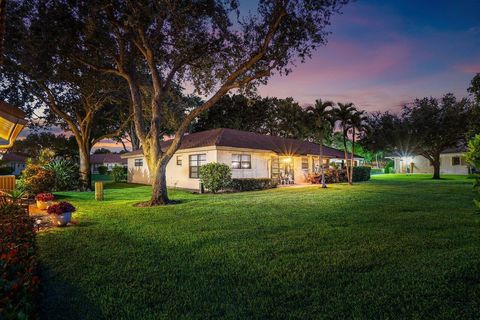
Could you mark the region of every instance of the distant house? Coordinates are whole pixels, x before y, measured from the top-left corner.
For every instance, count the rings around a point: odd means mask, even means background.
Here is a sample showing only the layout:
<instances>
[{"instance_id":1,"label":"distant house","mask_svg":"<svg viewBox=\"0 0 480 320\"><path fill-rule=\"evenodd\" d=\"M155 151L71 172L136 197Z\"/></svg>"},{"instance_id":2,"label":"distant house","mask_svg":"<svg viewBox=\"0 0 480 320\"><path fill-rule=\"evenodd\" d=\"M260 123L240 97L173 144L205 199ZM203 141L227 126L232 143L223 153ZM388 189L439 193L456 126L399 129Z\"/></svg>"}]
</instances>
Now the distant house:
<instances>
[{"instance_id":1,"label":"distant house","mask_svg":"<svg viewBox=\"0 0 480 320\"><path fill-rule=\"evenodd\" d=\"M466 146L460 146L446 149L440 154L440 174L458 174L465 175L469 174L471 170L470 166L466 163L465 158ZM433 174L433 167L428 159L420 155L402 156L393 155L393 156L388 157L394 160L394 168L396 173L424 173Z\"/></svg>"},{"instance_id":2,"label":"distant house","mask_svg":"<svg viewBox=\"0 0 480 320\"><path fill-rule=\"evenodd\" d=\"M231 167L233 178L270 178L291 183L304 183L309 173L320 172L320 146L314 143L295 139L291 139L236 130L220 128L186 135L182 140L180 147L167 165L167 185L190 189L199 189L199 166L211 162L225 163ZM141 149L130 153L123 154L122 158L128 160L128 181L132 183L150 183L150 175ZM328 147L324 147L324 167L333 162L341 165L343 162L344 152ZM172 140L162 141L162 148L166 149L170 144ZM356 164L363 162L363 158L355 157Z\"/></svg>"},{"instance_id":3,"label":"distant house","mask_svg":"<svg viewBox=\"0 0 480 320\"><path fill-rule=\"evenodd\" d=\"M100 166L104 166L108 168L109 171L113 169L116 166L120 166L126 168L127 168L127 160L122 158L120 154L92 154L90 157L91 172L94 174L98 174L98 169Z\"/></svg>"},{"instance_id":4,"label":"distant house","mask_svg":"<svg viewBox=\"0 0 480 320\"><path fill-rule=\"evenodd\" d=\"M8 153L2 156L3 167L8 167L12 168L13 172L11 173L14 175L20 175L25 168L26 164L26 161L28 157L20 154L14 153Z\"/></svg>"}]
</instances>

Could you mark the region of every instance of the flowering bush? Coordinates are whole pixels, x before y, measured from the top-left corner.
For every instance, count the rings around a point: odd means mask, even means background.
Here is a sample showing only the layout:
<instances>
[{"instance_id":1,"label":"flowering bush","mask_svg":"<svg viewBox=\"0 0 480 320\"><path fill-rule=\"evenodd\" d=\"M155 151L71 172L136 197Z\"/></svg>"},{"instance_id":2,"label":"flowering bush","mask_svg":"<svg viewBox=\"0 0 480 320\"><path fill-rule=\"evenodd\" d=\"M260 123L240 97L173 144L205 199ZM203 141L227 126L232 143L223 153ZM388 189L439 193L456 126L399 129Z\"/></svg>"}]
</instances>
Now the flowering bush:
<instances>
[{"instance_id":1,"label":"flowering bush","mask_svg":"<svg viewBox=\"0 0 480 320\"><path fill-rule=\"evenodd\" d=\"M76 210L76 208L71 204L67 202L60 202L60 203L49 206L47 210L49 214L55 214L60 215L69 212L75 212Z\"/></svg>"},{"instance_id":2,"label":"flowering bush","mask_svg":"<svg viewBox=\"0 0 480 320\"><path fill-rule=\"evenodd\" d=\"M22 182L26 192L31 195L40 193L44 192L48 192L52 191L55 185L55 172L41 167L41 166L35 164L29 163L23 171L22 174Z\"/></svg>"},{"instance_id":3,"label":"flowering bush","mask_svg":"<svg viewBox=\"0 0 480 320\"><path fill-rule=\"evenodd\" d=\"M37 201L41 201L45 202L52 201L56 198L55 197L53 194L49 193L39 193L41 194L37 194L35 198Z\"/></svg>"},{"instance_id":4,"label":"flowering bush","mask_svg":"<svg viewBox=\"0 0 480 320\"><path fill-rule=\"evenodd\" d=\"M37 263L35 252L35 236L32 219L28 216L22 208L16 205L11 204L0 206L0 319L36 319L37 306L36 306L39 283L39 278L36 273Z\"/></svg>"}]
</instances>

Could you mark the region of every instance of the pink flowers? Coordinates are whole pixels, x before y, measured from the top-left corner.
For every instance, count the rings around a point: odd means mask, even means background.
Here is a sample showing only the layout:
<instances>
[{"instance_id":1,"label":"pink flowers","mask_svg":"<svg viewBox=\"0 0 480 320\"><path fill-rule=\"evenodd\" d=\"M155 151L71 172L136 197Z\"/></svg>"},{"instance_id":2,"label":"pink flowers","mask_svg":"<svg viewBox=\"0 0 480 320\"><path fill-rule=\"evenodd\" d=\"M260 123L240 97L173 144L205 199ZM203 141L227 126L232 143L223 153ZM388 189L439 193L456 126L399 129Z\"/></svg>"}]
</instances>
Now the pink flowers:
<instances>
[{"instance_id":1,"label":"pink flowers","mask_svg":"<svg viewBox=\"0 0 480 320\"><path fill-rule=\"evenodd\" d=\"M55 197L53 194L49 193L38 193L35 198L37 201L41 201L45 202L52 201L56 198Z\"/></svg>"},{"instance_id":2,"label":"pink flowers","mask_svg":"<svg viewBox=\"0 0 480 320\"><path fill-rule=\"evenodd\" d=\"M76 211L76 208L71 204L67 202L60 202L60 203L49 206L47 210L49 214L55 214L59 215L70 212L70 213Z\"/></svg>"}]
</instances>

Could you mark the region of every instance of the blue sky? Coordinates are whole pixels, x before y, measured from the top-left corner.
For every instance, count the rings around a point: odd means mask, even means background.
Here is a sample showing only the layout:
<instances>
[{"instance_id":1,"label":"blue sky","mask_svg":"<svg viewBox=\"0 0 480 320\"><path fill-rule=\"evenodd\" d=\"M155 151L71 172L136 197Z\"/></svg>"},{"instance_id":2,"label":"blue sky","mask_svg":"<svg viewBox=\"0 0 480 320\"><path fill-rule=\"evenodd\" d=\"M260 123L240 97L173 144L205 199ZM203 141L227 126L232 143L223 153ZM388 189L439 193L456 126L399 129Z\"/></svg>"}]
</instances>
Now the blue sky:
<instances>
[{"instance_id":1,"label":"blue sky","mask_svg":"<svg viewBox=\"0 0 480 320\"><path fill-rule=\"evenodd\" d=\"M260 94L281 97L291 96L303 103L310 103L319 98L343 102L350 101L369 111L380 110L398 110L402 105L411 101L416 97L439 96L450 91L462 97L467 94L466 89L476 72L480 72L480 0L450 1L401 1L359 0L344 7L342 15L333 17L329 42L326 47L320 47L311 60L295 69L294 73L287 77L274 77L267 86L260 88ZM240 1L242 6L253 8L255 1Z\"/></svg>"}]
</instances>

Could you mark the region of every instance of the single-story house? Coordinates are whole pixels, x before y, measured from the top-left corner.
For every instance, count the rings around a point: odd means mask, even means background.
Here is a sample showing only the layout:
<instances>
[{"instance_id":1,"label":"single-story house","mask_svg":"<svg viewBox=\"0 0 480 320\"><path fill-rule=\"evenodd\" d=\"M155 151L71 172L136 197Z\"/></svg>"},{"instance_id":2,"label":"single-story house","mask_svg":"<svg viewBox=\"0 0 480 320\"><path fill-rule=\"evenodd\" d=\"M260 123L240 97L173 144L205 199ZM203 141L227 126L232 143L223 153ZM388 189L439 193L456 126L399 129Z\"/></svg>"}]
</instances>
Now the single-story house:
<instances>
[{"instance_id":1,"label":"single-story house","mask_svg":"<svg viewBox=\"0 0 480 320\"><path fill-rule=\"evenodd\" d=\"M3 155L2 160L2 166L12 168L12 174L17 176L20 175L25 168L26 164L27 156L15 153L10 152Z\"/></svg>"},{"instance_id":2,"label":"single-story house","mask_svg":"<svg viewBox=\"0 0 480 320\"><path fill-rule=\"evenodd\" d=\"M104 166L108 168L109 171L113 169L116 166L127 168L127 160L123 158L122 158L120 154L92 154L90 157L90 162L91 170L92 174L96 174L98 173L98 169L100 166Z\"/></svg>"},{"instance_id":3,"label":"single-story house","mask_svg":"<svg viewBox=\"0 0 480 320\"><path fill-rule=\"evenodd\" d=\"M254 133L230 129L221 128L185 135L179 148L167 165L167 186L196 190L199 188L199 167L204 164L212 162L224 163L232 167L232 178L270 178L289 183L304 183L309 173L320 172L320 163L319 159L320 145L311 142ZM122 158L128 160L128 183L150 184L150 178L149 171L141 149L133 152L123 154ZM328 147L323 147L324 167L333 162L343 164L344 152ZM354 160L357 165L363 163L363 158L356 156ZM162 148L167 148L172 140L162 141Z\"/></svg>"},{"instance_id":4,"label":"single-story house","mask_svg":"<svg viewBox=\"0 0 480 320\"><path fill-rule=\"evenodd\" d=\"M465 175L469 174L471 170L470 166L466 163L465 158L466 147L462 145L461 146L445 149L440 155L440 174L456 174ZM387 157L394 160L394 168L396 173L418 173L433 174L433 167L430 162L426 157L418 155L400 156L402 155L394 155Z\"/></svg>"}]
</instances>

